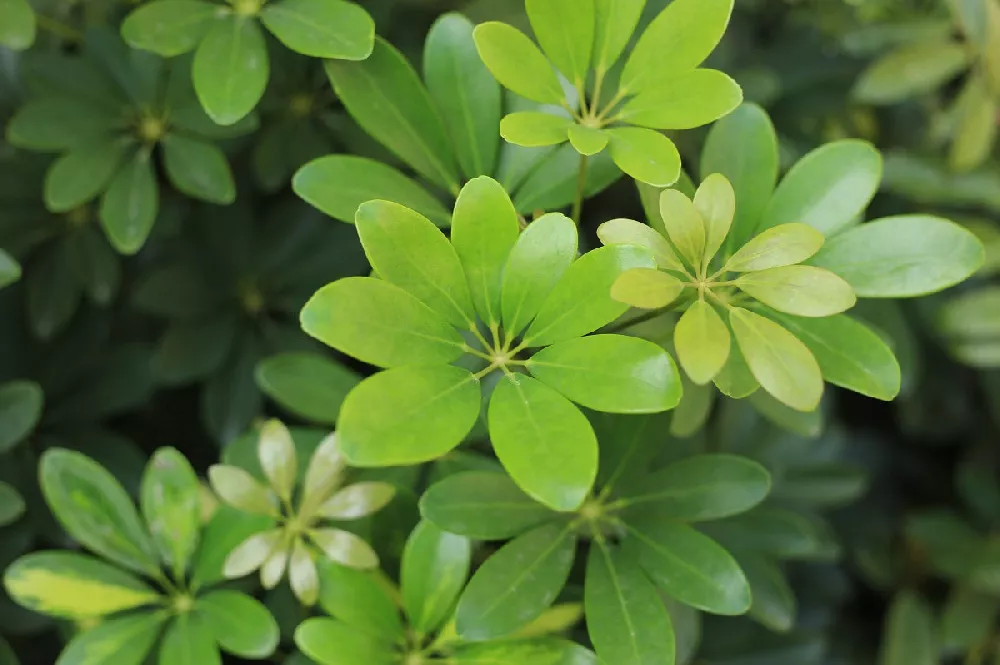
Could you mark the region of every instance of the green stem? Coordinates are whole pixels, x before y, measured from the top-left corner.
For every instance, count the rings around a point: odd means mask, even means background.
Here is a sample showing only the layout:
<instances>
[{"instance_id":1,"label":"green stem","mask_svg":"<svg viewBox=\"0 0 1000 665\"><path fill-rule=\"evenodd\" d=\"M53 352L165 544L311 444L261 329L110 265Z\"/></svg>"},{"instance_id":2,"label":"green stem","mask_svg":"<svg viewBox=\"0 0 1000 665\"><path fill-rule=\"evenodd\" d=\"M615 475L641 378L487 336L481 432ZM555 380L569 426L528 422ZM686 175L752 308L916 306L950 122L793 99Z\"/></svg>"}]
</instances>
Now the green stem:
<instances>
[{"instance_id":1,"label":"green stem","mask_svg":"<svg viewBox=\"0 0 1000 665\"><path fill-rule=\"evenodd\" d=\"M578 174L576 195L572 211L572 218L578 227L581 220L583 202L585 190L588 162L588 157L581 154Z\"/></svg>"}]
</instances>

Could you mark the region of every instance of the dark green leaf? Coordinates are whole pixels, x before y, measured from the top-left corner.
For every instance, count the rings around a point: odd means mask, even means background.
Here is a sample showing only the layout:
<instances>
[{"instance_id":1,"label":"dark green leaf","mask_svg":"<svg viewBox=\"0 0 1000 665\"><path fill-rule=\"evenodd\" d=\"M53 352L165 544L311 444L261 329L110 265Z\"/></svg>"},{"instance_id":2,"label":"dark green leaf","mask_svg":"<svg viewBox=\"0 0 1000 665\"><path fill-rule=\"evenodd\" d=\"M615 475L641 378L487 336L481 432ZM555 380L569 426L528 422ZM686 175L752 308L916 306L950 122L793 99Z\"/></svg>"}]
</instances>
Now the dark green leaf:
<instances>
[{"instance_id":1,"label":"dark green leaf","mask_svg":"<svg viewBox=\"0 0 1000 665\"><path fill-rule=\"evenodd\" d=\"M143 246L151 230L159 208L159 192L149 151L139 150L115 175L103 197L100 209L101 223L110 242L119 253L134 254Z\"/></svg>"},{"instance_id":2,"label":"dark green leaf","mask_svg":"<svg viewBox=\"0 0 1000 665\"><path fill-rule=\"evenodd\" d=\"M221 125L232 125L247 116L261 99L269 77L269 62L265 40L257 20L252 17L234 14L216 20L209 29L204 39L200 41L195 54L193 66L193 81L198 98L211 119Z\"/></svg>"},{"instance_id":3,"label":"dark green leaf","mask_svg":"<svg viewBox=\"0 0 1000 665\"><path fill-rule=\"evenodd\" d=\"M312 422L329 425L335 425L342 404L347 395L361 380L357 374L343 365L318 354L303 352L288 352L265 359L258 364L255 373L257 384L263 392L289 411Z\"/></svg>"},{"instance_id":4,"label":"dark green leaf","mask_svg":"<svg viewBox=\"0 0 1000 665\"><path fill-rule=\"evenodd\" d=\"M30 381L12 381L0 385L0 452L7 452L30 435L41 418L44 401L43 391L38 384Z\"/></svg>"},{"instance_id":5,"label":"dark green leaf","mask_svg":"<svg viewBox=\"0 0 1000 665\"><path fill-rule=\"evenodd\" d=\"M235 200L236 194L235 183L225 154L218 148L210 143L173 134L169 134L163 139L164 161L169 179L179 191L193 197L212 203L223 205L231 204Z\"/></svg>"},{"instance_id":6,"label":"dark green leaf","mask_svg":"<svg viewBox=\"0 0 1000 665\"><path fill-rule=\"evenodd\" d=\"M173 57L195 49L210 27L213 19L217 17L219 8L216 4L195 0L157 0L141 6L131 13L122 24L121 30L124 40L133 48L151 51L165 57Z\"/></svg>"},{"instance_id":7,"label":"dark green leaf","mask_svg":"<svg viewBox=\"0 0 1000 665\"><path fill-rule=\"evenodd\" d=\"M387 642L394 642L404 637L404 629L396 602L390 594L390 589L379 576L377 572L355 570L328 560L319 560L317 564L320 586L319 605L332 616L354 628L378 637Z\"/></svg>"},{"instance_id":8,"label":"dark green leaf","mask_svg":"<svg viewBox=\"0 0 1000 665\"><path fill-rule=\"evenodd\" d=\"M67 212L91 200L104 190L117 172L124 156L124 146L119 142L110 140L75 148L56 161L46 175L44 196L46 207L53 212Z\"/></svg>"},{"instance_id":9,"label":"dark green leaf","mask_svg":"<svg viewBox=\"0 0 1000 665\"><path fill-rule=\"evenodd\" d=\"M934 620L930 608L926 602L912 591L905 590L897 594L890 607L886 621L884 635L879 657L879 665L935 665L940 662L936 642Z\"/></svg>"},{"instance_id":10,"label":"dark green leaf","mask_svg":"<svg viewBox=\"0 0 1000 665\"><path fill-rule=\"evenodd\" d=\"M165 632L159 654L160 662L164 664L177 665L221 665L221 659L215 639L200 614L180 614L173 621Z\"/></svg>"}]
</instances>

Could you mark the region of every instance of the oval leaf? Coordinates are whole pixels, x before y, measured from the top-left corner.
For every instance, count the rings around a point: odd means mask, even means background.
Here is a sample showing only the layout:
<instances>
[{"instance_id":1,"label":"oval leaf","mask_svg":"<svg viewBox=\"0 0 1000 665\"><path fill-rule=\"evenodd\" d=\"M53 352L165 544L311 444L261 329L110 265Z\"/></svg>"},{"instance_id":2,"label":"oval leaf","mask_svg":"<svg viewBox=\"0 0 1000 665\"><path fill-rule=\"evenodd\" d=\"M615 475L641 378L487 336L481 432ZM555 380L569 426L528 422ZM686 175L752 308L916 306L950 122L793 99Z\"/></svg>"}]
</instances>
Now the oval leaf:
<instances>
[{"instance_id":1,"label":"oval leaf","mask_svg":"<svg viewBox=\"0 0 1000 665\"><path fill-rule=\"evenodd\" d=\"M794 265L750 273L742 276L736 282L740 289L754 298L778 311L804 317L828 317L842 312L854 306L857 299L850 285L834 273L824 269L811 266Z\"/></svg>"},{"instance_id":2,"label":"oval leaf","mask_svg":"<svg viewBox=\"0 0 1000 665\"><path fill-rule=\"evenodd\" d=\"M424 521L420 523L410 536L405 547L401 572L401 590L404 606L412 626L419 634L426 635L438 629L451 611L468 578L471 561L471 545L467 538L442 531L432 523Z\"/></svg>"},{"instance_id":3,"label":"oval leaf","mask_svg":"<svg viewBox=\"0 0 1000 665\"><path fill-rule=\"evenodd\" d=\"M481 59L500 84L522 97L545 104L559 105L564 103L564 92L554 69L535 44L523 33L511 26L500 22L488 22L475 27L474 38Z\"/></svg>"}]
</instances>

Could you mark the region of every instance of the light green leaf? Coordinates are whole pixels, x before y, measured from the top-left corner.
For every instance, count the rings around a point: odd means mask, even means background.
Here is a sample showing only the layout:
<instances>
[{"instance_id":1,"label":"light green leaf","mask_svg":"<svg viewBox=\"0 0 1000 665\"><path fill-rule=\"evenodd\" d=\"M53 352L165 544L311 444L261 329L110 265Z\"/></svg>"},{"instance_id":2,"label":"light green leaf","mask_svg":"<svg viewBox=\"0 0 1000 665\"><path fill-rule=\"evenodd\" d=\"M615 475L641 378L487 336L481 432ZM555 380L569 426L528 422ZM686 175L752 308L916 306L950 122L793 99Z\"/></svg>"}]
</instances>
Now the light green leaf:
<instances>
[{"instance_id":1,"label":"light green leaf","mask_svg":"<svg viewBox=\"0 0 1000 665\"><path fill-rule=\"evenodd\" d=\"M34 41L36 33L36 22L33 10L26 0L0 0L0 44L14 50L24 50L31 46Z\"/></svg>"},{"instance_id":2,"label":"light green leaf","mask_svg":"<svg viewBox=\"0 0 1000 665\"><path fill-rule=\"evenodd\" d=\"M43 411L44 393L37 383L29 381L11 381L0 385L0 453L6 453L30 435L40 420Z\"/></svg>"},{"instance_id":3,"label":"light green leaf","mask_svg":"<svg viewBox=\"0 0 1000 665\"><path fill-rule=\"evenodd\" d=\"M267 358L258 364L255 372L256 382L260 390L290 412L317 424L334 425L340 410L340 406L347 395L362 379L355 372L323 355L307 352L287 352Z\"/></svg>"},{"instance_id":4,"label":"light green leaf","mask_svg":"<svg viewBox=\"0 0 1000 665\"><path fill-rule=\"evenodd\" d=\"M471 562L471 545L467 538L443 531L430 522L423 521L413 531L406 543L401 571L401 590L404 606L411 625L420 635L427 635L438 629L447 618L464 586L469 574Z\"/></svg>"},{"instance_id":5,"label":"light green leaf","mask_svg":"<svg viewBox=\"0 0 1000 665\"><path fill-rule=\"evenodd\" d=\"M22 273L21 267L18 262L11 257L5 250L0 249L0 289L19 280Z\"/></svg>"},{"instance_id":6,"label":"light green leaf","mask_svg":"<svg viewBox=\"0 0 1000 665\"><path fill-rule=\"evenodd\" d=\"M718 173L709 175L699 187L693 198L694 205L705 224L706 241L703 259L706 266L710 263L724 243L733 223L736 207L735 193L732 186L724 176Z\"/></svg>"},{"instance_id":7,"label":"light green leaf","mask_svg":"<svg viewBox=\"0 0 1000 665\"><path fill-rule=\"evenodd\" d=\"M611 296L614 300L634 307L646 309L657 309L665 307L676 300L685 288L685 284L668 274L652 268L636 268L622 273L611 287Z\"/></svg>"},{"instance_id":8,"label":"light green leaf","mask_svg":"<svg viewBox=\"0 0 1000 665\"><path fill-rule=\"evenodd\" d=\"M359 5L341 0L279 0L265 5L259 14L260 21L289 49L310 57L354 61L363 60L371 55L374 47L375 25L368 13Z\"/></svg>"},{"instance_id":9,"label":"light green leaf","mask_svg":"<svg viewBox=\"0 0 1000 665\"><path fill-rule=\"evenodd\" d=\"M416 72L402 54L386 41L376 37L375 47L370 57L361 62L326 60L325 68L337 94L355 120L364 130L430 181L457 195L460 185L452 147L444 124L427 91Z\"/></svg>"},{"instance_id":10,"label":"light green leaf","mask_svg":"<svg viewBox=\"0 0 1000 665\"><path fill-rule=\"evenodd\" d=\"M509 142L520 146L531 147L539 147L562 144L568 140L568 132L571 128L576 126L570 117L546 112L530 111L514 112L504 117L500 123L500 135Z\"/></svg>"},{"instance_id":11,"label":"light green leaf","mask_svg":"<svg viewBox=\"0 0 1000 665\"><path fill-rule=\"evenodd\" d=\"M100 218L104 230L110 242L119 253L133 255L142 247L151 230L159 208L159 192L149 151L139 150L115 175L101 201Z\"/></svg>"},{"instance_id":12,"label":"light green leaf","mask_svg":"<svg viewBox=\"0 0 1000 665\"><path fill-rule=\"evenodd\" d=\"M222 665L221 657L213 635L200 615L199 614L179 614L171 623L164 635L159 654L159 662L163 665Z\"/></svg>"},{"instance_id":13,"label":"light green leaf","mask_svg":"<svg viewBox=\"0 0 1000 665\"><path fill-rule=\"evenodd\" d=\"M272 529L251 536L234 548L226 557L223 572L228 579L236 579L246 576L262 567L274 557L281 557L282 567L287 559L288 554L284 531L280 529ZM277 579L263 579L265 588L272 588L276 585ZM280 575L284 572L283 566ZM281 576L276 574L276 578Z\"/></svg>"},{"instance_id":14,"label":"light green leaf","mask_svg":"<svg viewBox=\"0 0 1000 665\"><path fill-rule=\"evenodd\" d=\"M931 41L904 45L875 61L858 79L851 93L853 98L862 102L874 104L892 104L913 96L929 92L953 78L968 66L970 54L965 45L954 41Z\"/></svg>"},{"instance_id":15,"label":"light green leaf","mask_svg":"<svg viewBox=\"0 0 1000 665\"><path fill-rule=\"evenodd\" d=\"M887 401L895 398L899 393L901 385L901 373L900 366L891 349L879 335L863 324L845 315L819 319L812 319L784 316L777 317L781 324L806 345L817 360L825 380L833 384L868 396Z\"/></svg>"},{"instance_id":16,"label":"light green leaf","mask_svg":"<svg viewBox=\"0 0 1000 665\"><path fill-rule=\"evenodd\" d=\"M85 455L64 449L51 448L42 455L39 466L40 481L45 499L56 518L70 536L90 550L129 569L146 574L159 574L160 568L155 548L141 521L129 495L108 471Z\"/></svg>"},{"instance_id":17,"label":"light green leaf","mask_svg":"<svg viewBox=\"0 0 1000 665\"><path fill-rule=\"evenodd\" d=\"M664 74L672 76L698 67L716 47L727 28L733 7L733 0L675 0L655 18L640 38L626 62L622 73L620 88L634 93L657 87Z\"/></svg>"},{"instance_id":18,"label":"light green leaf","mask_svg":"<svg viewBox=\"0 0 1000 665\"><path fill-rule=\"evenodd\" d=\"M456 612L456 626L458 634L464 641L482 641L503 637L528 624L543 613L554 601L567 580L575 555L576 539L569 528L556 524L541 527L522 535L503 546L476 571L461 597Z\"/></svg>"},{"instance_id":19,"label":"light green leaf","mask_svg":"<svg viewBox=\"0 0 1000 665\"><path fill-rule=\"evenodd\" d=\"M17 521L24 513L26 509L25 501L15 488L4 482L0 482L0 527L5 527Z\"/></svg>"},{"instance_id":20,"label":"light green leaf","mask_svg":"<svg viewBox=\"0 0 1000 665\"><path fill-rule=\"evenodd\" d=\"M353 224L359 207L366 202L374 200L389 200L413 210L430 219L436 226L445 227L450 225L451 214L438 200L419 184L392 167L372 159L350 155L330 155L313 160L297 171L292 181L292 187L297 195L311 205L337 220Z\"/></svg>"},{"instance_id":21,"label":"light green leaf","mask_svg":"<svg viewBox=\"0 0 1000 665\"><path fill-rule=\"evenodd\" d=\"M584 126L586 125L572 124L568 129L568 136L571 144L578 153L585 156L592 156L601 152L608 145L609 139L608 133L600 129Z\"/></svg>"},{"instance_id":22,"label":"light green leaf","mask_svg":"<svg viewBox=\"0 0 1000 665\"><path fill-rule=\"evenodd\" d=\"M155 453L147 466L141 485L141 507L143 516L163 562L174 571L175 579L183 579L189 563L197 547L201 526L201 486L195 473L187 459L173 448L161 448Z\"/></svg>"},{"instance_id":23,"label":"light green leaf","mask_svg":"<svg viewBox=\"0 0 1000 665\"><path fill-rule=\"evenodd\" d=\"M817 254L825 240L822 233L803 223L790 223L769 228L757 235L737 251L725 265L725 271L750 272L795 265Z\"/></svg>"},{"instance_id":24,"label":"light green leaf","mask_svg":"<svg viewBox=\"0 0 1000 665\"><path fill-rule=\"evenodd\" d=\"M476 46L480 56L487 67L500 84L522 97L545 104L560 105L564 103L564 92L553 67L533 42L523 33L511 26L500 22L487 22L477 26L474 31Z\"/></svg>"},{"instance_id":25,"label":"light green leaf","mask_svg":"<svg viewBox=\"0 0 1000 665\"><path fill-rule=\"evenodd\" d=\"M200 544L193 561L191 577L192 581L202 587L227 579L225 574L225 564L232 551L251 537L276 526L275 520L270 517L242 512L223 503L216 510L205 526L201 535Z\"/></svg>"},{"instance_id":26,"label":"light green leaf","mask_svg":"<svg viewBox=\"0 0 1000 665\"><path fill-rule=\"evenodd\" d=\"M195 90L204 109L216 124L229 126L234 124L249 114L261 99L269 78L269 63L265 39L257 21L251 17L232 15L215 20L195 52L192 72Z\"/></svg>"},{"instance_id":27,"label":"light green leaf","mask_svg":"<svg viewBox=\"0 0 1000 665\"><path fill-rule=\"evenodd\" d=\"M303 483L302 496L299 509L301 514L313 511L330 497L331 493L341 486L346 472L347 463L341 451L336 432L332 432L323 438L313 452L307 465Z\"/></svg>"},{"instance_id":28,"label":"light green leaf","mask_svg":"<svg viewBox=\"0 0 1000 665\"><path fill-rule=\"evenodd\" d=\"M613 300L610 294L611 287L622 273L630 269L641 267L654 268L655 264L651 255L644 249L629 245L613 245L588 252L572 264L546 298L524 337L526 345L534 347L546 346L585 335L611 322L626 312L628 306Z\"/></svg>"},{"instance_id":29,"label":"light green leaf","mask_svg":"<svg viewBox=\"0 0 1000 665\"><path fill-rule=\"evenodd\" d=\"M641 182L658 187L666 187L677 181L680 173L680 157L676 147L670 139L656 131L639 127L621 127L607 130L610 140L610 150L612 158L623 172Z\"/></svg>"},{"instance_id":30,"label":"light green leaf","mask_svg":"<svg viewBox=\"0 0 1000 665\"><path fill-rule=\"evenodd\" d=\"M75 148L58 159L46 173L44 195L46 208L54 212L67 212L93 199L105 189L118 170L125 154L124 145L115 141L104 141L94 144Z\"/></svg>"},{"instance_id":31,"label":"light green leaf","mask_svg":"<svg viewBox=\"0 0 1000 665\"><path fill-rule=\"evenodd\" d=\"M398 661L398 656L392 644L334 619L326 618L310 618L299 625L295 632L295 643L304 654L320 665L390 665Z\"/></svg>"},{"instance_id":32,"label":"light green leaf","mask_svg":"<svg viewBox=\"0 0 1000 665\"><path fill-rule=\"evenodd\" d=\"M699 299L693 303L681 317L674 330L674 343L679 361L685 372L695 384L704 385L710 382L722 371L730 355L731 340L728 328L713 306L704 300Z\"/></svg>"},{"instance_id":33,"label":"light green leaf","mask_svg":"<svg viewBox=\"0 0 1000 665\"><path fill-rule=\"evenodd\" d=\"M222 501L239 510L253 514L278 517L278 503L277 498L271 490L243 468L220 464L209 467L208 474L209 480L212 488Z\"/></svg>"},{"instance_id":34,"label":"light green leaf","mask_svg":"<svg viewBox=\"0 0 1000 665\"><path fill-rule=\"evenodd\" d=\"M290 432L284 424L275 419L270 419L261 426L259 433L257 452L261 468L271 487L284 502L290 502L296 482L298 468L295 445Z\"/></svg>"},{"instance_id":35,"label":"light green leaf","mask_svg":"<svg viewBox=\"0 0 1000 665\"><path fill-rule=\"evenodd\" d=\"M956 116L952 143L948 156L948 164L953 171L962 172L971 171L987 160L993 148L998 131L996 120L998 113L998 106L986 83L980 77L972 75L968 79L951 112Z\"/></svg>"},{"instance_id":36,"label":"light green leaf","mask_svg":"<svg viewBox=\"0 0 1000 665\"><path fill-rule=\"evenodd\" d=\"M160 633L162 625L168 615L163 612L137 614L111 619L76 635L65 647L57 660L55 665L142 665L153 647Z\"/></svg>"},{"instance_id":37,"label":"light green leaf","mask_svg":"<svg viewBox=\"0 0 1000 665\"><path fill-rule=\"evenodd\" d=\"M157 0L140 6L130 13L121 26L121 34L127 44L133 48L154 52L164 57L174 57L195 49L210 28L213 19L219 17L219 5L198 0Z\"/></svg>"},{"instance_id":38,"label":"light green leaf","mask_svg":"<svg viewBox=\"0 0 1000 665\"><path fill-rule=\"evenodd\" d=\"M921 296L939 291L963 281L977 270L984 262L984 250L979 240L969 231L944 219L926 215L902 215L873 221L847 231L831 239L810 263L830 270L846 280L860 297L896 298Z\"/></svg>"},{"instance_id":39,"label":"light green leaf","mask_svg":"<svg viewBox=\"0 0 1000 665\"><path fill-rule=\"evenodd\" d=\"M738 345L731 343L729 356L721 371L713 380L716 387L725 395L734 399L743 399L754 393L761 386L752 374Z\"/></svg>"},{"instance_id":40,"label":"light green leaf","mask_svg":"<svg viewBox=\"0 0 1000 665\"><path fill-rule=\"evenodd\" d=\"M225 155L219 148L210 143L169 133L162 141L164 162L169 179L179 191L195 198L220 205L228 205L235 201L236 191L232 173Z\"/></svg>"},{"instance_id":41,"label":"light green leaf","mask_svg":"<svg viewBox=\"0 0 1000 665\"><path fill-rule=\"evenodd\" d=\"M730 322L740 349L753 375L764 389L781 402L796 410L807 412L816 410L823 391L823 382L820 368L815 358L806 346L791 333L769 319L739 307L730 310Z\"/></svg>"},{"instance_id":42,"label":"light green leaf","mask_svg":"<svg viewBox=\"0 0 1000 665\"><path fill-rule=\"evenodd\" d=\"M933 615L928 603L912 591L904 590L896 595L889 609L885 624L884 634L878 661L879 665L935 665L940 662Z\"/></svg>"},{"instance_id":43,"label":"light green leaf","mask_svg":"<svg viewBox=\"0 0 1000 665\"><path fill-rule=\"evenodd\" d=\"M319 581L315 563L308 547L302 539L296 539L288 561L288 573L289 583L294 595L300 604L305 607L312 607L316 603L319 593ZM339 546L336 550L337 558L329 557L335 561L342 562L346 558L347 548ZM320 530L312 532L313 539L320 543L317 538L318 532L347 533L331 529L329 530ZM283 563L286 553L282 552L277 554ZM321 548L325 554L327 549L321 543ZM377 556L373 565L377 566ZM356 536L351 535L356 539L361 540ZM360 567L374 567L372 566L356 566ZM274 578L278 577L277 573Z\"/></svg>"},{"instance_id":44,"label":"light green leaf","mask_svg":"<svg viewBox=\"0 0 1000 665\"><path fill-rule=\"evenodd\" d=\"M880 153L867 142L855 140L843 140L827 144L810 152L793 166L782 180L766 209L758 230L795 222L805 223L830 237L852 224L865 210L880 185L882 173L882 161Z\"/></svg>"},{"instance_id":45,"label":"light green leaf","mask_svg":"<svg viewBox=\"0 0 1000 665\"><path fill-rule=\"evenodd\" d=\"M589 71L595 34L595 13L594 0L526 0L525 5L531 27L545 54L568 80L578 86L584 85Z\"/></svg>"},{"instance_id":46,"label":"light green leaf","mask_svg":"<svg viewBox=\"0 0 1000 665\"><path fill-rule=\"evenodd\" d=\"M362 632L375 635L387 642L395 642L404 638L405 634L398 606L390 594L393 590L377 572L360 571L334 563L321 557L317 562L320 584L319 604L326 612Z\"/></svg>"},{"instance_id":47,"label":"light green leaf","mask_svg":"<svg viewBox=\"0 0 1000 665\"><path fill-rule=\"evenodd\" d=\"M682 374L683 398L673 412L673 416L670 423L670 433L674 436L680 438L688 438L703 428L711 413L715 401L716 393L715 388L711 385L699 386Z\"/></svg>"},{"instance_id":48,"label":"light green leaf","mask_svg":"<svg viewBox=\"0 0 1000 665\"><path fill-rule=\"evenodd\" d=\"M597 472L598 449L594 432L586 418L570 401L540 381L523 375L515 375L502 378L491 396L488 414L491 439L497 456L517 484L530 496L557 511L569 511L580 507L593 485Z\"/></svg>"},{"instance_id":49,"label":"light green leaf","mask_svg":"<svg viewBox=\"0 0 1000 665\"><path fill-rule=\"evenodd\" d=\"M11 597L24 607L52 617L77 620L92 619L151 605L161 601L160 594L131 574L103 561L83 554L59 551L31 553L19 559L8 568L4 577L4 585Z\"/></svg>"},{"instance_id":50,"label":"light green leaf","mask_svg":"<svg viewBox=\"0 0 1000 665\"><path fill-rule=\"evenodd\" d=\"M691 267L700 272L705 249L706 239L706 224L691 200L676 189L666 189L661 193L659 205L660 215L672 244Z\"/></svg>"},{"instance_id":51,"label":"light green leaf","mask_svg":"<svg viewBox=\"0 0 1000 665\"><path fill-rule=\"evenodd\" d=\"M629 219L619 218L611 220L600 225L597 231L598 236L604 246L620 244L635 245L646 248L651 253L659 268L667 270L682 271L683 267L673 248L663 235L649 226Z\"/></svg>"},{"instance_id":52,"label":"light green leaf","mask_svg":"<svg viewBox=\"0 0 1000 665\"><path fill-rule=\"evenodd\" d=\"M628 43L639 22L646 0L595 0L595 31L593 55L593 68L601 75L615 64Z\"/></svg>"},{"instance_id":53,"label":"light green leaf","mask_svg":"<svg viewBox=\"0 0 1000 665\"><path fill-rule=\"evenodd\" d=\"M395 486L385 482L373 481L364 481L352 484L340 490L319 507L317 514L326 518L345 521L360 519L372 515L388 505L397 492Z\"/></svg>"},{"instance_id":54,"label":"light green leaf","mask_svg":"<svg viewBox=\"0 0 1000 665\"><path fill-rule=\"evenodd\" d=\"M210 592L198 598L195 605L195 610L202 618L223 650L238 657L253 659L264 659L273 654L279 640L279 632L277 623L264 605L248 595L236 591L223 590Z\"/></svg>"},{"instance_id":55,"label":"light green leaf","mask_svg":"<svg viewBox=\"0 0 1000 665\"><path fill-rule=\"evenodd\" d=\"M747 611L751 604L750 590L744 575L731 555L713 540L686 525L667 520L646 520L627 524L629 534L624 547L636 553L642 566L664 593L676 600L706 612L724 615L739 615Z\"/></svg>"},{"instance_id":56,"label":"light green leaf","mask_svg":"<svg viewBox=\"0 0 1000 665\"><path fill-rule=\"evenodd\" d=\"M629 100L620 111L619 119L624 122L654 129L669 130L690 129L706 125L732 112L743 100L742 89L731 77L719 71L708 69L696 69L676 74L657 82L656 87L647 89Z\"/></svg>"},{"instance_id":57,"label":"light green leaf","mask_svg":"<svg viewBox=\"0 0 1000 665\"><path fill-rule=\"evenodd\" d=\"M466 178L494 174L501 143L496 136L502 113L502 89L479 57L473 35L474 24L460 14L450 12L438 19L431 28L426 38L423 64L425 83L451 133L456 156Z\"/></svg>"},{"instance_id":58,"label":"light green leaf","mask_svg":"<svg viewBox=\"0 0 1000 665\"><path fill-rule=\"evenodd\" d=\"M676 644L671 619L655 587L646 576L633 556L617 549L613 549L602 540L591 547L586 572L585 597L588 633L600 657L606 662L618 665L671 665L675 662Z\"/></svg>"},{"instance_id":59,"label":"light green leaf","mask_svg":"<svg viewBox=\"0 0 1000 665\"><path fill-rule=\"evenodd\" d=\"M747 294L778 311L804 317L826 317L841 313L855 305L856 297L850 285L834 273L824 269L811 266L794 265L744 274L736 280L737 286Z\"/></svg>"},{"instance_id":60,"label":"light green leaf","mask_svg":"<svg viewBox=\"0 0 1000 665\"><path fill-rule=\"evenodd\" d=\"M470 372L457 367L442 366L406 366L379 373L361 382L346 399L341 411L338 434L343 453L354 466L403 466L436 459L457 446L473 427L481 407L480 385Z\"/></svg>"},{"instance_id":61,"label":"light green leaf","mask_svg":"<svg viewBox=\"0 0 1000 665\"><path fill-rule=\"evenodd\" d=\"M570 219L560 213L549 213L530 223L520 235L511 250L504 270L501 299L503 327L508 334L515 335L523 331L536 316L550 294L576 259L578 238L576 226Z\"/></svg>"},{"instance_id":62,"label":"light green leaf","mask_svg":"<svg viewBox=\"0 0 1000 665\"><path fill-rule=\"evenodd\" d=\"M604 412L623 413L656 413L674 408L680 401L682 390L677 370L667 352L654 343L639 338L620 335L594 335L558 343L542 350L527 361L527 367L533 376L571 400L589 408Z\"/></svg>"},{"instance_id":63,"label":"light green leaf","mask_svg":"<svg viewBox=\"0 0 1000 665\"><path fill-rule=\"evenodd\" d=\"M400 205L386 201L371 201L360 206L356 218L356 225L366 254L372 266L382 279L406 290L457 327L469 328L475 321L475 311L463 267L453 246L438 228L425 217Z\"/></svg>"},{"instance_id":64,"label":"light green leaf","mask_svg":"<svg viewBox=\"0 0 1000 665\"><path fill-rule=\"evenodd\" d=\"M501 291L503 272L512 248L517 240L520 232L518 215L507 193L499 183L491 178L483 176L472 180L464 186L456 202L453 216L451 240L465 273L476 311L487 325L493 327L498 326L501 320Z\"/></svg>"},{"instance_id":65,"label":"light green leaf","mask_svg":"<svg viewBox=\"0 0 1000 665\"><path fill-rule=\"evenodd\" d=\"M113 132L121 127L119 119L107 109L92 105L87 101L80 101L63 97L44 97L21 105L7 126L6 137L11 145L38 151L54 152L92 144L110 139Z\"/></svg>"}]
</instances>

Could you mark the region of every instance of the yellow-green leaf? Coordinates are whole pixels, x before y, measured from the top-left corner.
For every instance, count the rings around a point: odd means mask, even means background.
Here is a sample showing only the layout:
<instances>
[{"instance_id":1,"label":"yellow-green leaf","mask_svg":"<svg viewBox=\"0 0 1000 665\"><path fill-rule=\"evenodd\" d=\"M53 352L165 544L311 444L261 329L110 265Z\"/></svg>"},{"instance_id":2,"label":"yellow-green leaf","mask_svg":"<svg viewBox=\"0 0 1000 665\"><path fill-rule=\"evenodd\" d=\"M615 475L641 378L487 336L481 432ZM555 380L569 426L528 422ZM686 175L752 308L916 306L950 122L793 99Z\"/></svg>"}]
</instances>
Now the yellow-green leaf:
<instances>
[{"instance_id":1,"label":"yellow-green leaf","mask_svg":"<svg viewBox=\"0 0 1000 665\"><path fill-rule=\"evenodd\" d=\"M736 202L734 189L726 177L721 174L716 173L708 176L699 187L694 197L694 205L705 223L706 235L704 258L705 264L708 265L722 246L731 228L736 209Z\"/></svg>"},{"instance_id":2,"label":"yellow-green leaf","mask_svg":"<svg viewBox=\"0 0 1000 665\"><path fill-rule=\"evenodd\" d=\"M666 270L683 271L683 265L669 242L657 231L649 226L633 220L621 218L611 220L600 225L597 231L598 237L605 246L621 244L630 245L635 245L646 248L652 255L658 267Z\"/></svg>"},{"instance_id":3,"label":"yellow-green leaf","mask_svg":"<svg viewBox=\"0 0 1000 665\"><path fill-rule=\"evenodd\" d=\"M800 223L790 223L769 228L753 238L730 258L725 267L726 271L750 272L798 264L816 254L824 244L824 235L810 226Z\"/></svg>"},{"instance_id":4,"label":"yellow-green leaf","mask_svg":"<svg viewBox=\"0 0 1000 665\"><path fill-rule=\"evenodd\" d=\"M683 258L696 270L700 270L706 244L706 225L697 209L691 200L676 189L665 189L660 197L660 213L671 241Z\"/></svg>"},{"instance_id":5,"label":"yellow-green leaf","mask_svg":"<svg viewBox=\"0 0 1000 665\"><path fill-rule=\"evenodd\" d=\"M736 282L740 289L754 298L778 311L805 317L827 317L850 309L856 302L856 297L852 288L846 281L828 270L811 266L794 265L744 274Z\"/></svg>"},{"instance_id":6,"label":"yellow-green leaf","mask_svg":"<svg viewBox=\"0 0 1000 665\"><path fill-rule=\"evenodd\" d=\"M635 307L645 309L657 309L665 307L676 300L685 288L684 283L672 276L653 268L635 268L620 275L611 288L611 297L619 302Z\"/></svg>"},{"instance_id":7,"label":"yellow-green leaf","mask_svg":"<svg viewBox=\"0 0 1000 665\"><path fill-rule=\"evenodd\" d=\"M707 384L719 374L729 357L731 343L729 330L713 306L700 299L693 303L680 319L675 327L674 342L680 364L689 377L697 384L702 385Z\"/></svg>"}]
</instances>

